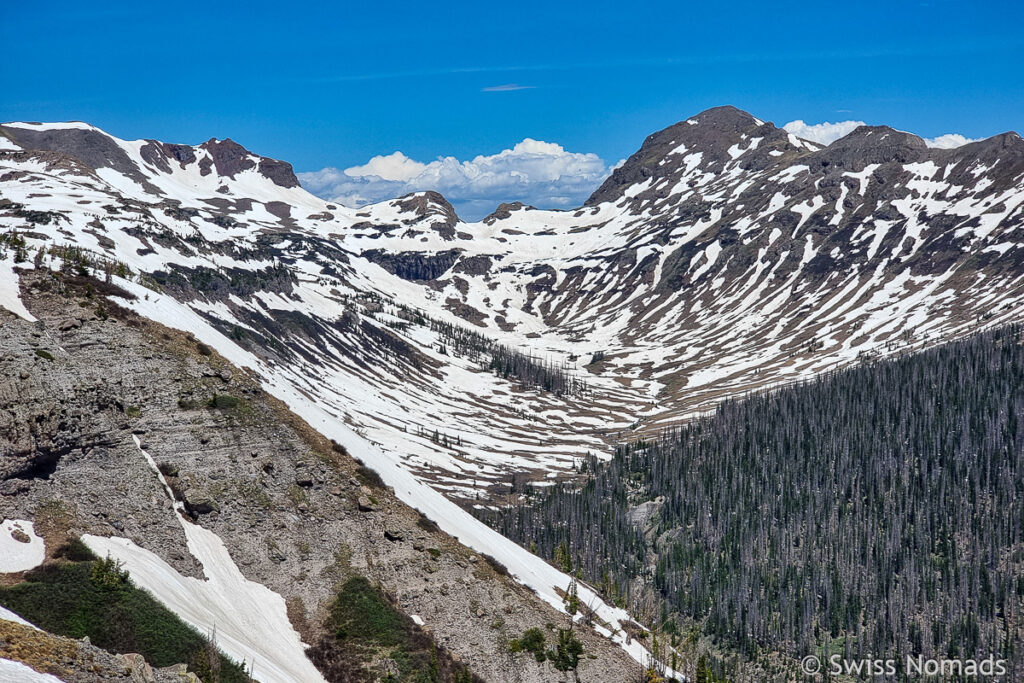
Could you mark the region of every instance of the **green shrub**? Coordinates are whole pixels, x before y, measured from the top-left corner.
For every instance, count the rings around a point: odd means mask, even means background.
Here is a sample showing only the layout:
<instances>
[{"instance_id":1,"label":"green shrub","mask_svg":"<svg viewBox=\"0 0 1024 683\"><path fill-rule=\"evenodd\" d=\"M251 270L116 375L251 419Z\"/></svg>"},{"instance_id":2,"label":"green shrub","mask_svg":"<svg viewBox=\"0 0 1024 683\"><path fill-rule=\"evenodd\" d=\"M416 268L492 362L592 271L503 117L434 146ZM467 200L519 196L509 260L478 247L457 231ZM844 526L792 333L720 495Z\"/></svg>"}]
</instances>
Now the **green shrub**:
<instances>
[{"instance_id":1,"label":"green shrub","mask_svg":"<svg viewBox=\"0 0 1024 683\"><path fill-rule=\"evenodd\" d=\"M373 681L387 681L395 683L484 683L456 661L444 648L437 645L426 631L414 623L411 618L397 610L390 599L364 577L356 576L347 580L339 590L325 625L329 633L306 652L327 680L355 683L369 683ZM379 665L383 657L392 660L399 671L383 678Z\"/></svg>"},{"instance_id":2,"label":"green shrub","mask_svg":"<svg viewBox=\"0 0 1024 683\"><path fill-rule=\"evenodd\" d=\"M362 483L372 488L385 489L385 484L377 472L365 466L361 465L356 469L356 475Z\"/></svg>"},{"instance_id":3,"label":"green shrub","mask_svg":"<svg viewBox=\"0 0 1024 683\"><path fill-rule=\"evenodd\" d=\"M227 394L215 394L211 398L207 404L208 408L231 412L249 412L249 404L243 399Z\"/></svg>"},{"instance_id":4,"label":"green shrub","mask_svg":"<svg viewBox=\"0 0 1024 683\"><path fill-rule=\"evenodd\" d=\"M548 651L547 656L554 668L559 671L573 671L577 669L584 650L582 642L577 639L571 628L558 630L558 642L555 649Z\"/></svg>"},{"instance_id":5,"label":"green shrub","mask_svg":"<svg viewBox=\"0 0 1024 683\"><path fill-rule=\"evenodd\" d=\"M24 581L12 586L0 586L0 604L45 630L58 635L78 639L88 636L92 644L115 653L140 653L153 667L165 667L180 663L192 663L210 647L209 640L177 617L148 593L134 586L127 572L111 558L78 560L95 556L77 539L61 547L56 554L66 561L46 564L27 573ZM219 676L205 679L204 683L245 683L249 681L242 667L218 653Z\"/></svg>"},{"instance_id":6,"label":"green shrub","mask_svg":"<svg viewBox=\"0 0 1024 683\"><path fill-rule=\"evenodd\" d=\"M538 663L543 662L547 659L546 644L545 634L538 628L534 627L526 629L520 638L511 640L508 647L510 652L514 653L523 652L527 652L532 653Z\"/></svg>"},{"instance_id":7,"label":"green shrub","mask_svg":"<svg viewBox=\"0 0 1024 683\"><path fill-rule=\"evenodd\" d=\"M102 589L115 590L125 586L128 582L128 572L122 568L122 563L108 557L100 560L93 561L91 566L90 579L96 586Z\"/></svg>"},{"instance_id":8,"label":"green shrub","mask_svg":"<svg viewBox=\"0 0 1024 683\"><path fill-rule=\"evenodd\" d=\"M372 586L365 577L358 576L350 579L343 585L331 609L332 630L339 639L349 638L372 642L379 645L392 646L400 644L403 639L403 617L388 602L382 593Z\"/></svg>"}]
</instances>

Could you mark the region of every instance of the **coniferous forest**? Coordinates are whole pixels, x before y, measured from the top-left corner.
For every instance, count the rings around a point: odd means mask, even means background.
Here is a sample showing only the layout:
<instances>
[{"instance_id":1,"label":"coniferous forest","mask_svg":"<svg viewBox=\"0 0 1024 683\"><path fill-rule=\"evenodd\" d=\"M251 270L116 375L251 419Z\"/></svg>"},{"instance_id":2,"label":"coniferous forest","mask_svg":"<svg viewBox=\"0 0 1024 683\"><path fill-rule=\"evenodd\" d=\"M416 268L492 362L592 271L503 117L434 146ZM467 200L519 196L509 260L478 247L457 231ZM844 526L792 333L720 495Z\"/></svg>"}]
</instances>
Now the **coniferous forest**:
<instances>
[{"instance_id":1,"label":"coniferous forest","mask_svg":"<svg viewBox=\"0 0 1024 683\"><path fill-rule=\"evenodd\" d=\"M653 591L662 602L662 612L693 625L725 647L753 658L765 650L780 650L795 656L830 651L848 656L983 658L991 655L1009 660L1012 681L1021 673L1015 661L1024 641L1024 329L1013 325L912 355L837 372L799 385L722 404L715 413L650 441L621 446L609 462L588 461L578 483L552 488L489 518L499 530L567 569L576 571L609 597L633 607Z\"/></svg>"}]
</instances>

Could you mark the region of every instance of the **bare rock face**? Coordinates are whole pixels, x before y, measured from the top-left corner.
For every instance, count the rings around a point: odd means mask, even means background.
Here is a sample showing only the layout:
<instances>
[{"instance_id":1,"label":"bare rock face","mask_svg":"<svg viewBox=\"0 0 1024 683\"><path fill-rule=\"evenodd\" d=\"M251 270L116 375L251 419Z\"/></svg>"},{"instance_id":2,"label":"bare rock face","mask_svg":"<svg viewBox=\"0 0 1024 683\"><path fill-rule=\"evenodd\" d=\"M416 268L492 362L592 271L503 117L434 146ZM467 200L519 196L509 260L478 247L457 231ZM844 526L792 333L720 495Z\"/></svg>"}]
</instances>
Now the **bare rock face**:
<instances>
[{"instance_id":1,"label":"bare rock face","mask_svg":"<svg viewBox=\"0 0 1024 683\"><path fill-rule=\"evenodd\" d=\"M501 220L511 217L513 213L517 211L534 209L534 207L527 205L519 201L508 203L502 203L490 214L483 219L482 222L489 225Z\"/></svg>"},{"instance_id":2,"label":"bare rock face","mask_svg":"<svg viewBox=\"0 0 1024 683\"><path fill-rule=\"evenodd\" d=\"M395 253L384 250L366 250L360 255L364 258L379 265L389 272L407 280L434 280L446 273L458 259L461 254L461 250L449 250L435 253L417 252L403 252Z\"/></svg>"},{"instance_id":3,"label":"bare rock face","mask_svg":"<svg viewBox=\"0 0 1024 683\"><path fill-rule=\"evenodd\" d=\"M179 144L172 144L149 140L140 150L141 157L147 163L166 173L173 172L170 163L174 163L181 169L196 160L194 149L190 146Z\"/></svg>"},{"instance_id":4,"label":"bare rock face","mask_svg":"<svg viewBox=\"0 0 1024 683\"><path fill-rule=\"evenodd\" d=\"M55 152L72 157L91 169L110 168L138 182L152 191L158 192L141 170L115 140L100 130L90 127L80 127L37 130L29 127L13 126L0 126L0 132L25 150L37 152ZM233 178L241 171L254 169L277 185L286 188L298 187L299 183L290 163L255 155L231 139L219 140L211 139L197 148L180 144L171 144L150 140L140 148L141 157L145 162L166 173L171 172L171 163L183 168L196 162L196 149L206 150L210 156L200 165L204 175L213 172L222 177Z\"/></svg>"}]
</instances>

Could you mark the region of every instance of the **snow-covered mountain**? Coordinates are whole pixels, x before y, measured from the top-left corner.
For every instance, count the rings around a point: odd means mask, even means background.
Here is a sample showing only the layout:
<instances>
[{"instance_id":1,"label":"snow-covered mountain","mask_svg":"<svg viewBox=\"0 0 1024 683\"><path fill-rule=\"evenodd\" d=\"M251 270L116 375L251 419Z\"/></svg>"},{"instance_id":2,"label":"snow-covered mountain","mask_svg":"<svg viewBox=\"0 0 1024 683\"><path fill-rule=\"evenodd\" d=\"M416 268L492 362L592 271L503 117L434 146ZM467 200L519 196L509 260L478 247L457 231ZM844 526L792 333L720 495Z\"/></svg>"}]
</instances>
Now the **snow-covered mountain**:
<instances>
[{"instance_id":1,"label":"snow-covered mountain","mask_svg":"<svg viewBox=\"0 0 1024 683\"><path fill-rule=\"evenodd\" d=\"M301 190L288 164L254 155L228 139L194 146L119 140L85 124L9 124L3 127L0 228L21 231L31 246L73 244L122 263L160 287L148 306L184 306L240 353L248 350L266 367L293 374L294 384L404 469L452 496L476 499L520 470L542 479L565 470L586 451L601 451L629 427L656 428L709 407L719 398L807 376L870 356L938 341L988 323L1020 318L1022 300L1019 226L1024 222L1024 141L1012 132L950 150L929 149L917 136L883 127L862 127L824 148L733 108L720 106L654 134L576 211L558 212L504 204L480 223L462 223L440 194L422 193L356 210L325 202ZM522 388L487 371L422 317L463 327L562 368L585 383L585 391L561 395Z\"/></svg>"},{"instance_id":2,"label":"snow-covered mountain","mask_svg":"<svg viewBox=\"0 0 1024 683\"><path fill-rule=\"evenodd\" d=\"M1012 132L950 150L929 149L919 137L884 127L862 127L824 148L731 107L720 106L654 134L576 211L545 211L505 204L479 223L463 223L440 194L420 193L355 210L322 200L301 189L289 164L253 154L230 140L212 140L197 146L120 140L84 123L11 123L0 127L0 227L10 251L0 270L0 302L20 314L15 266L96 269L139 297L129 306L158 322L190 332L255 377L300 416L381 473L397 494L474 548L486 549L554 605L567 579L476 522L455 505L498 503L520 476L540 482L568 475L581 455L601 452L633 430L657 429L708 409L724 398L803 378L863 359L932 344L987 325L1021 319L1024 312L1024 141ZM511 348L534 375L556 376L562 391L547 391L490 362ZM610 624L626 615L607 606L602 612Z\"/></svg>"}]
</instances>

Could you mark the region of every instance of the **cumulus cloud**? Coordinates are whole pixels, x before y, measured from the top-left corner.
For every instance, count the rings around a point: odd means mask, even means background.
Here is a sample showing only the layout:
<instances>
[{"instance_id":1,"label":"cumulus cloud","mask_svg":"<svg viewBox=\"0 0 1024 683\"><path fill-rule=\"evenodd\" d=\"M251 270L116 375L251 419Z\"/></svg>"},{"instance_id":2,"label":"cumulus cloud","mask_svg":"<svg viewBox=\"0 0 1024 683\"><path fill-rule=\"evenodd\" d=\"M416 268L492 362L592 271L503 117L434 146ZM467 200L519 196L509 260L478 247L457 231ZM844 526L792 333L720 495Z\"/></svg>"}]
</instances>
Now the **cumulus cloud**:
<instances>
[{"instance_id":1,"label":"cumulus cloud","mask_svg":"<svg viewBox=\"0 0 1024 683\"><path fill-rule=\"evenodd\" d=\"M503 202L519 201L542 208L571 208L580 205L611 172L611 168L596 154L571 152L557 144L526 138L513 147L492 155L481 155L467 161L448 156L429 162L417 161L398 151L388 155L374 157L365 164L340 170L331 166L318 171L298 174L303 186L314 194L350 207L356 207L418 191L433 190L441 192L465 220L479 220Z\"/></svg>"},{"instance_id":2,"label":"cumulus cloud","mask_svg":"<svg viewBox=\"0 0 1024 683\"><path fill-rule=\"evenodd\" d=\"M866 124L861 121L845 121L833 123L827 122L810 125L801 120L796 120L783 125L784 130L801 138L822 144L827 145L848 134L858 127Z\"/></svg>"},{"instance_id":3,"label":"cumulus cloud","mask_svg":"<svg viewBox=\"0 0 1024 683\"><path fill-rule=\"evenodd\" d=\"M868 125L861 121L845 121L834 123L826 122L818 124L808 124L801 120L796 120L782 126L786 131L805 139L827 145L851 132L859 126ZM959 134L947 134L938 137L923 139L927 146L935 148L950 149L977 141Z\"/></svg>"},{"instance_id":4,"label":"cumulus cloud","mask_svg":"<svg viewBox=\"0 0 1024 683\"><path fill-rule=\"evenodd\" d=\"M948 149L959 147L972 142L976 142L978 139L968 138L959 134L946 134L934 138L924 139L926 145L933 148Z\"/></svg>"}]
</instances>

